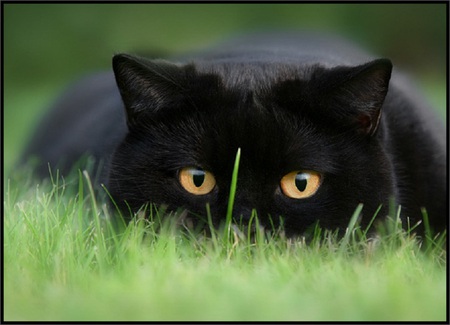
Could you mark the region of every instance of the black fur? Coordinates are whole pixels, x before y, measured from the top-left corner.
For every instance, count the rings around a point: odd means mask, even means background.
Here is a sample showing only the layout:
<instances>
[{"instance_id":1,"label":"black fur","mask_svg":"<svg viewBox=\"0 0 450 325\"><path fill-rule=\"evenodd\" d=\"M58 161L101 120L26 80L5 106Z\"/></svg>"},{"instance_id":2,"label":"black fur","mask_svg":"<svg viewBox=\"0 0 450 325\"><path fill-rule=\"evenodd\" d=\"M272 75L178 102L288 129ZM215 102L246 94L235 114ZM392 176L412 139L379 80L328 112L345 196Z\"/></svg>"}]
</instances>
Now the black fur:
<instances>
[{"instance_id":1,"label":"black fur","mask_svg":"<svg viewBox=\"0 0 450 325\"><path fill-rule=\"evenodd\" d=\"M184 208L196 215L204 215L206 203L210 203L213 220L218 224L225 217L234 158L239 147L242 152L234 214L248 219L255 208L263 225L277 224L282 216L287 233L301 233L318 221L321 227L345 229L358 203L364 203L362 225L366 226L381 203L380 217L387 215L390 197L402 206L402 218L410 217L412 223L421 220L421 207L426 207L434 230L443 230L447 225L446 191L445 130L416 92L394 68L391 79L392 63L386 59L376 59L339 40L309 35L280 34L276 35L254 35L226 43L209 51L167 61L152 60L121 54L112 58L117 89L112 74L97 75L83 81L59 101L28 149L26 156L37 154L41 160L68 170L83 153L104 161L103 180L122 209L136 211L147 202L167 205L168 209ZM306 199L292 199L282 193L279 182L283 176L295 170L315 170L323 175L321 185L316 194ZM188 166L199 167L212 173L216 180L216 185L210 194L198 196L188 193L180 184L178 177L180 170ZM119 90L125 110L119 98Z\"/></svg>"}]
</instances>

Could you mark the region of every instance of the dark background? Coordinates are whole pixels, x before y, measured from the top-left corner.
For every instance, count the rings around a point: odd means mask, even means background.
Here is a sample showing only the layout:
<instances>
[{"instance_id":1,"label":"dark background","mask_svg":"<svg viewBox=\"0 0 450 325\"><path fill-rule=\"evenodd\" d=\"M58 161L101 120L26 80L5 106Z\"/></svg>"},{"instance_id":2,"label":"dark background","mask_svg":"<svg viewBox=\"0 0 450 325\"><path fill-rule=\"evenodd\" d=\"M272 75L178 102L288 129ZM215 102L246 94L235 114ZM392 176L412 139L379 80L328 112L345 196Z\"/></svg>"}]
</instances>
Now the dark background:
<instances>
[{"instance_id":1,"label":"dark background","mask_svg":"<svg viewBox=\"0 0 450 325\"><path fill-rule=\"evenodd\" d=\"M4 77L4 173L11 168L20 151L42 115L58 94L71 82L82 75L97 70L110 69L112 54L120 52L155 52L172 54L202 48L233 34L250 30L282 28L291 29L306 29L331 31L349 37L372 52L391 59L396 67L407 71L415 78L418 85L444 119L446 115L447 31L446 13L448 9L447 2L430 4L407 3L403 4L194 4L2 4L3 15Z\"/></svg>"}]
</instances>

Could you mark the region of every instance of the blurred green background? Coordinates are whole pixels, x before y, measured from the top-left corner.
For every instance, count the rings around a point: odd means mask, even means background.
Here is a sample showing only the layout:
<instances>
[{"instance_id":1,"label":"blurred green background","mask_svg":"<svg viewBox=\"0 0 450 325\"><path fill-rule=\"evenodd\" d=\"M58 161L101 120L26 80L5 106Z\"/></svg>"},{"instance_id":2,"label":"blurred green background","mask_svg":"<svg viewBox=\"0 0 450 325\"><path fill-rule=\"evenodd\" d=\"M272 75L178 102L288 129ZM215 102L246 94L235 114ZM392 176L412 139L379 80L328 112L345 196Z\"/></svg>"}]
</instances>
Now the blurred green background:
<instances>
[{"instance_id":1,"label":"blurred green background","mask_svg":"<svg viewBox=\"0 0 450 325\"><path fill-rule=\"evenodd\" d=\"M392 60L397 67L407 71L416 78L417 83L442 116L446 117L446 54L447 50L446 15L448 8L446 3L422 4L411 3L407 4L50 4L9 4L2 4L4 24L4 150L5 174L11 168L20 151L42 115L54 99L72 81L83 74L102 69L110 69L112 54L119 52L157 52L174 54L205 47L235 33L250 30L279 28L325 30L347 36L371 51Z\"/></svg>"}]
</instances>

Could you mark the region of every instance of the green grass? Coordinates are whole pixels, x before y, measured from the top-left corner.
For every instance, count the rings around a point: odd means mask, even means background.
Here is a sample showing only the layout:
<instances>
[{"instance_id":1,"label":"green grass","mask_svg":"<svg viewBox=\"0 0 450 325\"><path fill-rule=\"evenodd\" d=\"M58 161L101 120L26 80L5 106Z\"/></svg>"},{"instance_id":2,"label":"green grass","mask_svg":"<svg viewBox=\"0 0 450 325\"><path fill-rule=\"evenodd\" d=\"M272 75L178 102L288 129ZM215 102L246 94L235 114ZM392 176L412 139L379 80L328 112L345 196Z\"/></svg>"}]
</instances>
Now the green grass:
<instances>
[{"instance_id":1,"label":"green grass","mask_svg":"<svg viewBox=\"0 0 450 325\"><path fill-rule=\"evenodd\" d=\"M378 226L379 236L369 238L356 222L361 206L355 212L344 237L340 239L334 234L317 228L313 240L306 244L304 239L286 239L281 232L266 233L257 227L256 234L247 236L243 229L231 226L231 213L221 229L213 230L210 237L183 227L179 214L170 215L152 207L147 211L148 219L138 218L127 226L112 221L118 218L95 196L87 173L80 174L78 180L64 180L56 176L46 184L32 186L28 175L7 182L4 201L4 319L11 321L39 320L43 321L144 320L288 320L311 321L315 320L394 321L444 321L446 317L446 252L443 248L447 235L432 236L429 232L423 241L403 230L395 219ZM231 194L236 191L236 169Z\"/></svg>"}]
</instances>

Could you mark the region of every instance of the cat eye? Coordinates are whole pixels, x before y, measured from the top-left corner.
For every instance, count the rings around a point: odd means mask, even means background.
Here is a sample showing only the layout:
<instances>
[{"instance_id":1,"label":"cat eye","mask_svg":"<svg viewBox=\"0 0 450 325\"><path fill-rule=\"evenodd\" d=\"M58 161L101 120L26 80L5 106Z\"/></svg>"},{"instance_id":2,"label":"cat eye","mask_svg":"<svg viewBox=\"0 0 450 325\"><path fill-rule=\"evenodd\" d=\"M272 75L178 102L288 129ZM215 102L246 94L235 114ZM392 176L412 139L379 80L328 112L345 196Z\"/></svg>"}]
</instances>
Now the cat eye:
<instances>
[{"instance_id":1,"label":"cat eye","mask_svg":"<svg viewBox=\"0 0 450 325\"><path fill-rule=\"evenodd\" d=\"M214 188L216 184L215 178L210 172L202 170L203 169L192 167L184 167L179 173L179 181L183 188L190 193L196 195L204 195L210 193Z\"/></svg>"},{"instance_id":2,"label":"cat eye","mask_svg":"<svg viewBox=\"0 0 450 325\"><path fill-rule=\"evenodd\" d=\"M319 187L321 182L321 176L319 173L312 171L294 171L284 176L281 180L280 185L283 193L287 196L294 199L302 199L310 197L315 194Z\"/></svg>"}]
</instances>

